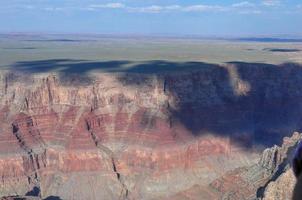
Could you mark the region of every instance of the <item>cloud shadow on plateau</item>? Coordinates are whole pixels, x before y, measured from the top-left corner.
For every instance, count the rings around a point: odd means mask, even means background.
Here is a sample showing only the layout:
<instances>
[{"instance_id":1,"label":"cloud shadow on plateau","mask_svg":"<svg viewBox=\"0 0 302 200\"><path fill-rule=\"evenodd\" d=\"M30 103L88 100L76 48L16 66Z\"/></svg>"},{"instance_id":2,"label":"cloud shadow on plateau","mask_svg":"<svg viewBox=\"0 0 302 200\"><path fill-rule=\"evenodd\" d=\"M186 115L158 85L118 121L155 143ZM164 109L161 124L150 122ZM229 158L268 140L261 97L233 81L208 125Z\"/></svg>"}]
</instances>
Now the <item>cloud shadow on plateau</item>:
<instances>
[{"instance_id":1,"label":"cloud shadow on plateau","mask_svg":"<svg viewBox=\"0 0 302 200\"><path fill-rule=\"evenodd\" d=\"M288 63L277 65L261 63L235 62L226 63L225 66L200 62L187 62L151 61L136 63L129 61L111 61L97 62L82 60L60 59L58 60L45 60L25 62L18 62L12 67L12 71L21 71L31 73L47 72L57 70L62 79L75 74L85 79L89 79L88 73L94 70L106 72L119 72L119 81L130 87L138 87L150 85L151 78L157 75L161 81L162 87L166 94L172 95L177 101L177 108L168 107L171 118L171 125L182 124L195 136L203 135L206 131L219 136L229 136L233 142L248 148L254 144L267 147L276 144L280 144L283 137L291 135L293 131L301 131L302 127L302 66L294 63ZM124 68L127 64L132 66ZM134 82L133 76L136 77Z\"/></svg>"},{"instance_id":2,"label":"cloud shadow on plateau","mask_svg":"<svg viewBox=\"0 0 302 200\"><path fill-rule=\"evenodd\" d=\"M7 48L3 48L1 49L10 50L34 50L39 48L33 47L5 47Z\"/></svg>"},{"instance_id":3,"label":"cloud shadow on plateau","mask_svg":"<svg viewBox=\"0 0 302 200\"><path fill-rule=\"evenodd\" d=\"M299 52L302 50L298 49L294 49L282 48L264 48L263 51L278 52L290 53L295 52Z\"/></svg>"}]
</instances>

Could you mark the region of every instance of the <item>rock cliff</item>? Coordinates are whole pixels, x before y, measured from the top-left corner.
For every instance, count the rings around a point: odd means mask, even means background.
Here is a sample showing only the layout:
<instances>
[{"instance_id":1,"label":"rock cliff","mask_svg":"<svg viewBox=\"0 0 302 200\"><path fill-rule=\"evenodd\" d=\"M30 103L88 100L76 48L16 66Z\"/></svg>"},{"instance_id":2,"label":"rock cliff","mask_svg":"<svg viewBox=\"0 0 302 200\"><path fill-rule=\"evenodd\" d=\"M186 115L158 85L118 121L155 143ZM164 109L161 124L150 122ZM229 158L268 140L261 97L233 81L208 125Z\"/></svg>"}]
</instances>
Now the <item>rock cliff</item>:
<instances>
[{"instance_id":1,"label":"rock cliff","mask_svg":"<svg viewBox=\"0 0 302 200\"><path fill-rule=\"evenodd\" d=\"M299 114L302 109L301 71L299 66L292 64L281 66L257 66L250 64L231 63L225 66L209 65L197 70L174 73L100 73L88 78L74 75L63 76L56 74L25 74L17 72L2 71L0 77L0 173L1 177L0 194L4 196L35 196L43 199L51 196L63 199L147 199L238 199L267 198L285 184L290 172L283 174L286 169L290 151L294 146L299 134L295 134L292 139L285 139L282 147L276 146L261 153L264 148L281 142L281 138L300 128L302 118Z\"/></svg>"},{"instance_id":2,"label":"rock cliff","mask_svg":"<svg viewBox=\"0 0 302 200\"><path fill-rule=\"evenodd\" d=\"M272 171L274 172L272 177L267 183L261 196L263 200L291 200L293 191L296 183L296 178L291 167L292 160L295 149L302 138L302 134L295 133L291 138L285 138L283 144L281 148L279 147L268 150L266 151L272 151L270 152L276 155L270 158L275 159L274 163L275 167L270 167L275 169ZM279 157L279 162L278 160Z\"/></svg>"}]
</instances>

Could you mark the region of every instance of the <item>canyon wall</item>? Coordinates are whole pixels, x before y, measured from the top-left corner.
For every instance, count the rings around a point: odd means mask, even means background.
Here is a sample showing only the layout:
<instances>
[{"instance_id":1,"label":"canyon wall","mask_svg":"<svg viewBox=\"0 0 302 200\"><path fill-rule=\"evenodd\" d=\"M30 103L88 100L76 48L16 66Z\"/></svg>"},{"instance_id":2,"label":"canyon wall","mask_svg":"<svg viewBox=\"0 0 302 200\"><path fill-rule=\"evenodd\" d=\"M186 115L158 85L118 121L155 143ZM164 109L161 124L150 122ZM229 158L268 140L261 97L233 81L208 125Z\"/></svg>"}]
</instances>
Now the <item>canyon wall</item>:
<instances>
[{"instance_id":1,"label":"canyon wall","mask_svg":"<svg viewBox=\"0 0 302 200\"><path fill-rule=\"evenodd\" d=\"M267 198L284 183L282 177L291 177L290 171L286 174L278 172L279 166L283 166L289 147L293 147L299 139L299 134L295 134L293 139L285 139L282 147L274 147L261 153L265 148L282 143L282 138L301 128L302 94L302 71L300 65L288 64L279 66L260 64L230 63L223 66L207 64L197 70L191 70L174 73L142 73L138 72L108 73L97 73L90 76L84 75L67 75L55 73L28 73L2 71L0 78L0 173L1 177L0 192L1 196L36 196L40 198L54 197L63 199L241 199Z\"/></svg>"}]
</instances>

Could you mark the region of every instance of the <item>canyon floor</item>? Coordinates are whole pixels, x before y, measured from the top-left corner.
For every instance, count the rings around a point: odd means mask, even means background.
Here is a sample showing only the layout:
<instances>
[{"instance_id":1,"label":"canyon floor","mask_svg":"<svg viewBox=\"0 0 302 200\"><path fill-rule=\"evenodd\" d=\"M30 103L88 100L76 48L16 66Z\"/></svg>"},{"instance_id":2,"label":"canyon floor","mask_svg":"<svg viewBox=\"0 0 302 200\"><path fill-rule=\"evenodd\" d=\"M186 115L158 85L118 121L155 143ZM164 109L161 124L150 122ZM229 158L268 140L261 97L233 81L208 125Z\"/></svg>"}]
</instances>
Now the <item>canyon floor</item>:
<instances>
[{"instance_id":1,"label":"canyon floor","mask_svg":"<svg viewBox=\"0 0 302 200\"><path fill-rule=\"evenodd\" d=\"M181 200L202 199L221 200L290 199L295 182L291 167L291 158L296 146L302 138L302 81L302 43L245 42L241 41L170 38L119 37L64 35L16 35L0 35L0 182L0 197L7 199L97 200L101 199L158 200L177 199Z\"/></svg>"}]
</instances>

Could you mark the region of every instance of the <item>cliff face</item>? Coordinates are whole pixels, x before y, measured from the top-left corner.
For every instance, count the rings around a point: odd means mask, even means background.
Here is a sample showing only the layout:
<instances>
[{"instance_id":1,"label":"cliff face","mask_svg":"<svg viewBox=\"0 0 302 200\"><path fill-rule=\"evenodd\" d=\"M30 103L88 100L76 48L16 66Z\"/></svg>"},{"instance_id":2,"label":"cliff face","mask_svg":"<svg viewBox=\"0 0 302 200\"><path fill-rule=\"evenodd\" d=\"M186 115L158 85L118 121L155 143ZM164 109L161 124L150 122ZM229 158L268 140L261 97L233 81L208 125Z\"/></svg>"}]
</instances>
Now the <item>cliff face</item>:
<instances>
[{"instance_id":1,"label":"cliff face","mask_svg":"<svg viewBox=\"0 0 302 200\"><path fill-rule=\"evenodd\" d=\"M295 133L291 138L285 138L282 147L273 148L266 151L269 151L276 156L270 157L275 159L274 165L275 165L273 172L274 172L272 178L267 182L266 187L263 188L263 192L261 196L263 200L272 200L270 199L279 200L291 200L293 191L296 183L296 178L291 168L291 164L293 156L295 149L302 138L302 134Z\"/></svg>"},{"instance_id":2,"label":"cliff face","mask_svg":"<svg viewBox=\"0 0 302 200\"><path fill-rule=\"evenodd\" d=\"M54 74L39 74L29 75L2 71L0 78L0 173L1 177L0 194L4 196L21 195L33 195L43 198L54 196L64 199L152 199L187 198L191 195L205 199L235 199L255 197L259 187L269 188L272 183L267 184L280 165L283 165L289 147L275 147L265 151L260 160L260 150L278 141L294 129L299 129L301 118L298 114L302 108L301 103L302 91L299 87L302 82L297 74L302 73L296 64L273 69L269 66L254 67L249 65L242 67L235 63L227 66L207 66L200 70L170 74L105 73L96 75L89 79L80 79L76 76L64 77Z\"/></svg>"},{"instance_id":3,"label":"cliff face","mask_svg":"<svg viewBox=\"0 0 302 200\"><path fill-rule=\"evenodd\" d=\"M302 134L296 132L290 137L285 137L281 146L276 145L270 148L264 150L257 164L233 170L220 178L211 183L211 187L220 192L222 199L259 199L268 200L272 199L276 200L278 199L291 200L294 187L296 183L296 179L291 168L291 163L294 152L295 149L302 138Z\"/></svg>"},{"instance_id":4,"label":"cliff face","mask_svg":"<svg viewBox=\"0 0 302 200\"><path fill-rule=\"evenodd\" d=\"M263 200L291 200L292 198L293 192L296 182L296 178L293 173L291 169L289 169L284 172L284 174L283 172L277 180L269 184L266 189L264 195Z\"/></svg>"}]
</instances>

